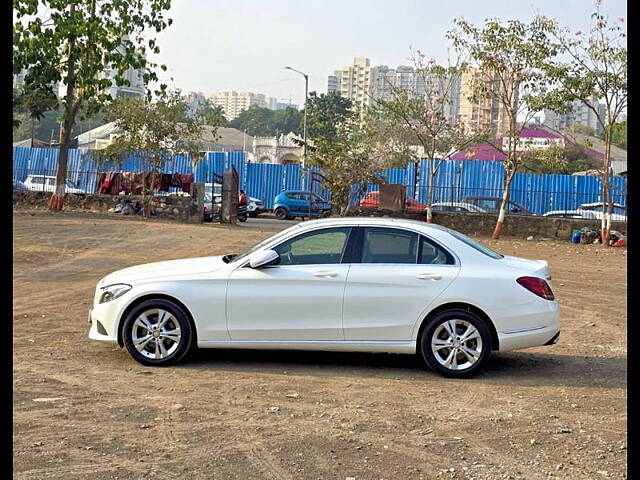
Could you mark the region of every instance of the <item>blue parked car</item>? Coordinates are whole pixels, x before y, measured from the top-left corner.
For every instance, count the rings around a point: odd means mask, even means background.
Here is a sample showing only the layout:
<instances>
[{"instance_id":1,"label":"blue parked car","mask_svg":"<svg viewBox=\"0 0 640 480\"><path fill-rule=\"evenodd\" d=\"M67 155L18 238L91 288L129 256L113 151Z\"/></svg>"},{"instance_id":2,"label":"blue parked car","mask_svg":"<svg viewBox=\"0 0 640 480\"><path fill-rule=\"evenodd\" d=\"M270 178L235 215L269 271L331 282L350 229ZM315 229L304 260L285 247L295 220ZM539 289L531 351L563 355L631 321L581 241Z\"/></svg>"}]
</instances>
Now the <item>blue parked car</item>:
<instances>
[{"instance_id":1,"label":"blue parked car","mask_svg":"<svg viewBox=\"0 0 640 480\"><path fill-rule=\"evenodd\" d=\"M296 217L309 217L309 192L301 191L284 191L277 195L274 200L274 213L278 219L293 219ZM311 217L315 218L328 216L331 212L331 205L317 194L312 193L313 199L311 207Z\"/></svg>"}]
</instances>

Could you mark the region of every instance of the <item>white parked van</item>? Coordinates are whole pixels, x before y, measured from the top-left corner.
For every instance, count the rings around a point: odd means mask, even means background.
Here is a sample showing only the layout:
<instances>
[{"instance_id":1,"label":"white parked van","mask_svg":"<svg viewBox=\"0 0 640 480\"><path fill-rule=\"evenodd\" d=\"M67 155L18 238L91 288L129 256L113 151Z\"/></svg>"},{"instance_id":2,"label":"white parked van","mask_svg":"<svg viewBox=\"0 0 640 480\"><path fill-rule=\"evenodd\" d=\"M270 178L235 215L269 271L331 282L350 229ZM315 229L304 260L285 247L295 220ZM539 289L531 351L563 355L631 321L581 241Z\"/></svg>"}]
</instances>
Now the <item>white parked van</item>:
<instances>
[{"instance_id":1,"label":"white parked van","mask_svg":"<svg viewBox=\"0 0 640 480\"><path fill-rule=\"evenodd\" d=\"M55 192L56 176L36 175L28 175L24 183L28 190L46 192ZM86 194L86 191L81 189L70 180L66 179L66 193L81 194Z\"/></svg>"}]
</instances>

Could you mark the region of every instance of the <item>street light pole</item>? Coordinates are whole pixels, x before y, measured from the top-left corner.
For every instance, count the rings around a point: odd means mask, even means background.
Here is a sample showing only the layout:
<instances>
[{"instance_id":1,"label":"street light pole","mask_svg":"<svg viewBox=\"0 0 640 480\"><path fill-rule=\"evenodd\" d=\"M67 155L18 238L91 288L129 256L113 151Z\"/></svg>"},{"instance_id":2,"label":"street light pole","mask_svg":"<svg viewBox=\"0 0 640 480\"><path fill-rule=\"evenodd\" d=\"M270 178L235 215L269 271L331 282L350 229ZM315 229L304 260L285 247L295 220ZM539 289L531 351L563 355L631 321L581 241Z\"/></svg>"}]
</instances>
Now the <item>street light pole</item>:
<instances>
[{"instance_id":1,"label":"street light pole","mask_svg":"<svg viewBox=\"0 0 640 480\"><path fill-rule=\"evenodd\" d=\"M307 110L308 88L308 75L305 73L295 69L290 66L286 66L285 69L287 69L303 75L305 82L305 99L304 103L303 126L303 155L301 167L302 167L301 188L304 192L305 188L305 173L307 150ZM308 200L311 201L311 196Z\"/></svg>"}]
</instances>

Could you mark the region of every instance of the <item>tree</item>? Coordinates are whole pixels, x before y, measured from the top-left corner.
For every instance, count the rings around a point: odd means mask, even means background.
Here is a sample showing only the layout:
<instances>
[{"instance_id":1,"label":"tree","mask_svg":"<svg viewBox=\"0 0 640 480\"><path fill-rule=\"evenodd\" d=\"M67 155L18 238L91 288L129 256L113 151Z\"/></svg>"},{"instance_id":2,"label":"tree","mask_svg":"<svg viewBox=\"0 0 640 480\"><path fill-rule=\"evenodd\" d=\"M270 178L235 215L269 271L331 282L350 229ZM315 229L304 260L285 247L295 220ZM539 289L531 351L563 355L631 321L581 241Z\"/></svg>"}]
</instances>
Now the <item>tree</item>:
<instances>
[{"instance_id":1,"label":"tree","mask_svg":"<svg viewBox=\"0 0 640 480\"><path fill-rule=\"evenodd\" d=\"M343 216L347 213L351 200L361 196L366 190L369 183L380 183L384 181L384 177L381 173L385 167L384 163L376 159L376 152L367 127L356 115L349 115L335 127L330 138L318 136L313 139L313 146L309 152L309 164L313 166L320 166L321 184L331 192L331 202L337 207L339 215Z\"/></svg>"},{"instance_id":2,"label":"tree","mask_svg":"<svg viewBox=\"0 0 640 480\"><path fill-rule=\"evenodd\" d=\"M417 79L418 88L408 89L387 82L390 99L374 99L378 108L404 132L403 138L412 138L415 145L419 145L421 149L414 149L412 155L416 164L416 173L420 159L427 158L429 169L429 178L427 196L427 222L432 223L432 213L433 193L435 177L443 161L448 159L456 152L482 141L484 137L479 130L468 128L453 116L451 105L459 84L463 63L460 57L447 67L437 65L418 50L410 53ZM397 136L399 132L395 131L392 136ZM418 192L416 187L415 196Z\"/></svg>"},{"instance_id":3,"label":"tree","mask_svg":"<svg viewBox=\"0 0 640 480\"><path fill-rule=\"evenodd\" d=\"M567 111L569 107L563 100L547 95L544 86L547 79L541 69L542 64L557 53L558 47L551 42L550 33L553 28L553 22L545 17L537 16L529 25L513 19L504 23L496 19L486 20L484 26L479 28L461 19L456 20L457 29L449 32L448 36L453 42L454 47L467 51L475 67L470 72L473 76L471 82L472 95L470 99L474 102L485 100L496 101L506 118L507 128L502 142L493 142L493 147L507 155L504 161L505 175L501 206L492 238L499 238L504 221L506 206L509 200L511 182L521 163L524 152L520 147L520 133L538 111L548 107L557 112ZM521 123L517 120L521 115L525 117Z\"/></svg>"},{"instance_id":4,"label":"tree","mask_svg":"<svg viewBox=\"0 0 640 480\"><path fill-rule=\"evenodd\" d=\"M13 26L13 74L26 70L25 85L27 90L44 89L53 92L52 84L60 83L67 89L62 102L63 110L61 143L56 180L56 189L49 202L49 209L58 210L62 208L66 182L68 155L77 114L84 105L89 113L96 112L111 99L106 90L113 83L104 73L106 68L114 72L116 85L127 85L126 73L129 68L141 70L145 84L158 79L154 71L155 64L146 60L147 51L157 54L159 49L150 31L160 32L172 23L164 17L164 12L170 8L171 0L14 0L14 14L17 19Z\"/></svg>"},{"instance_id":5,"label":"tree","mask_svg":"<svg viewBox=\"0 0 640 480\"><path fill-rule=\"evenodd\" d=\"M38 88L27 90L21 90L13 89L13 131L14 141L24 139L29 137L33 140L35 133L35 124L45 117L46 112L53 110L57 107L58 103L57 97L48 89ZM27 120L30 120L29 125L25 125Z\"/></svg>"},{"instance_id":6,"label":"tree","mask_svg":"<svg viewBox=\"0 0 640 480\"><path fill-rule=\"evenodd\" d=\"M230 122L230 126L239 130L246 131L249 135L256 136L275 136L274 118L275 112L269 109L252 105L248 109L241 111L239 115Z\"/></svg>"},{"instance_id":7,"label":"tree","mask_svg":"<svg viewBox=\"0 0 640 480\"><path fill-rule=\"evenodd\" d=\"M202 125L208 125L218 127L228 127L229 123L225 117L223 108L218 105L214 105L210 99L205 99L198 107L195 113L195 116Z\"/></svg>"},{"instance_id":8,"label":"tree","mask_svg":"<svg viewBox=\"0 0 640 480\"><path fill-rule=\"evenodd\" d=\"M625 150L627 149L627 123L626 119L623 121L615 123L612 127L612 131L611 136L612 144L616 146Z\"/></svg>"},{"instance_id":9,"label":"tree","mask_svg":"<svg viewBox=\"0 0 640 480\"><path fill-rule=\"evenodd\" d=\"M548 58L544 65L544 70L551 80L550 91L557 96L559 101L570 101L579 100L594 112L603 131L605 147L602 175L602 189L603 211L601 230L602 244L608 245L612 208L610 181L611 165L611 146L614 142L617 121L625 114L627 105L627 48L625 42L626 35L622 27L624 19L620 17L616 23L610 22L600 10L600 0L596 0L596 11L591 15L592 23L589 34L585 35L579 30L572 33L567 29L554 24L553 33L559 55ZM604 103L604 114L599 110L598 105L591 101L594 97Z\"/></svg>"},{"instance_id":10,"label":"tree","mask_svg":"<svg viewBox=\"0 0 640 480\"><path fill-rule=\"evenodd\" d=\"M274 135L292 133L290 132L297 133L301 129L302 121L302 113L295 109L288 107L287 108L275 111L273 117Z\"/></svg>"},{"instance_id":11,"label":"tree","mask_svg":"<svg viewBox=\"0 0 640 480\"><path fill-rule=\"evenodd\" d=\"M330 141L338 138L339 125L347 120L351 116L352 102L348 98L342 97L338 92L334 92L319 95L314 91L309 93L307 101L307 137L315 142L316 140L321 138Z\"/></svg>"},{"instance_id":12,"label":"tree","mask_svg":"<svg viewBox=\"0 0 640 480\"><path fill-rule=\"evenodd\" d=\"M575 144L568 147L558 146L533 151L529 151L522 157L522 168L538 174L568 174L598 169L600 163L598 159L588 153L584 145Z\"/></svg>"},{"instance_id":13,"label":"tree","mask_svg":"<svg viewBox=\"0 0 640 480\"><path fill-rule=\"evenodd\" d=\"M118 99L112 103L109 109L110 120L115 122L115 126L118 132L111 144L95 153L100 160L119 160L133 154L141 156L144 165L150 167L150 173L159 173L167 161L172 159L176 154L187 153L195 164L199 159L203 127L198 120L189 115L189 107L181 98L179 92L170 92L161 95L155 102L149 102L142 98ZM145 195L152 190L145 175L143 190L143 200L145 204L145 215L148 215L148 202Z\"/></svg>"}]
</instances>

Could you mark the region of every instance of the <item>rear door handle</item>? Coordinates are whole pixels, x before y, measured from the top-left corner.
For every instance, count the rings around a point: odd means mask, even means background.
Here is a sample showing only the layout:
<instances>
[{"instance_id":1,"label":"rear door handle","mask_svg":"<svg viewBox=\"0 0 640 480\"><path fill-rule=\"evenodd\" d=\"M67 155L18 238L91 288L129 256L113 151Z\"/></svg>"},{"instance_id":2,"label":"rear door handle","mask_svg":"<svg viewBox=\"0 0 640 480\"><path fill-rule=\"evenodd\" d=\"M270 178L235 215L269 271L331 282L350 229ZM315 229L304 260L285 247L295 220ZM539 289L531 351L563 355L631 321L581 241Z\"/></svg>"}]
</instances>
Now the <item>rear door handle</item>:
<instances>
[{"instance_id":1,"label":"rear door handle","mask_svg":"<svg viewBox=\"0 0 640 480\"><path fill-rule=\"evenodd\" d=\"M421 280L430 280L437 281L441 279L441 276L436 274L426 273L422 273L417 275L417 278Z\"/></svg>"},{"instance_id":2,"label":"rear door handle","mask_svg":"<svg viewBox=\"0 0 640 480\"><path fill-rule=\"evenodd\" d=\"M337 277L338 273L334 271L318 271L313 274L316 277L326 278L330 278Z\"/></svg>"}]
</instances>

